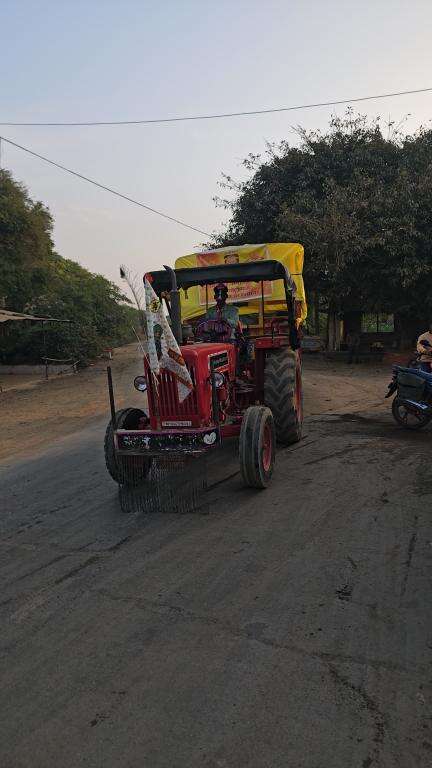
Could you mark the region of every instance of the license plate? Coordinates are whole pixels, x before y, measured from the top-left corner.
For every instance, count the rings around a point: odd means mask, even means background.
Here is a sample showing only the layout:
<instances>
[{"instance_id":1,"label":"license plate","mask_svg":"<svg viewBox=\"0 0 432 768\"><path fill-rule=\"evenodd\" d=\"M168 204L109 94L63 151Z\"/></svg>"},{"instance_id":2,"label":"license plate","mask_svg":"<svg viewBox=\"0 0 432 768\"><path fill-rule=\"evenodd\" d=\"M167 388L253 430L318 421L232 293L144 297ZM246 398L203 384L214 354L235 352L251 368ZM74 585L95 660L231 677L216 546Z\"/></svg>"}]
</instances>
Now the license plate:
<instances>
[{"instance_id":1,"label":"license plate","mask_svg":"<svg viewBox=\"0 0 432 768\"><path fill-rule=\"evenodd\" d=\"M185 420L187 421L162 421L162 426L165 427L191 427L193 422Z\"/></svg>"}]
</instances>

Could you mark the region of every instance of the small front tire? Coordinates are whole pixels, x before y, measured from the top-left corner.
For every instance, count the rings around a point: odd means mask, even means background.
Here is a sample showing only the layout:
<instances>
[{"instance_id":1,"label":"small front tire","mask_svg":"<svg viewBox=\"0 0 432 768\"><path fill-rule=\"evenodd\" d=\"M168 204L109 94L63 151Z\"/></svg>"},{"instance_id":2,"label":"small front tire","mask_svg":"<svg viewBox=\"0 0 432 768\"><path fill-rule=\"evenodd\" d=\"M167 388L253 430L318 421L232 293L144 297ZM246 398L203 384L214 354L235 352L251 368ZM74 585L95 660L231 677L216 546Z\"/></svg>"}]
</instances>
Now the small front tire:
<instances>
[{"instance_id":1,"label":"small front tire","mask_svg":"<svg viewBox=\"0 0 432 768\"><path fill-rule=\"evenodd\" d=\"M264 406L251 406L245 411L242 422L239 443L240 468L243 481L246 486L261 489L266 488L269 484L273 473L275 457L275 428L273 416L271 410Z\"/></svg>"},{"instance_id":2,"label":"small front tire","mask_svg":"<svg viewBox=\"0 0 432 768\"><path fill-rule=\"evenodd\" d=\"M112 479L118 484L137 485L146 479L149 473L151 464L151 459L145 457L135 456L120 456L116 453L114 443L114 432L111 419L107 426L105 435L104 444L105 461L107 469ZM146 414L140 409L136 408L126 408L116 412L116 425L118 429L138 429L140 419Z\"/></svg>"}]
</instances>

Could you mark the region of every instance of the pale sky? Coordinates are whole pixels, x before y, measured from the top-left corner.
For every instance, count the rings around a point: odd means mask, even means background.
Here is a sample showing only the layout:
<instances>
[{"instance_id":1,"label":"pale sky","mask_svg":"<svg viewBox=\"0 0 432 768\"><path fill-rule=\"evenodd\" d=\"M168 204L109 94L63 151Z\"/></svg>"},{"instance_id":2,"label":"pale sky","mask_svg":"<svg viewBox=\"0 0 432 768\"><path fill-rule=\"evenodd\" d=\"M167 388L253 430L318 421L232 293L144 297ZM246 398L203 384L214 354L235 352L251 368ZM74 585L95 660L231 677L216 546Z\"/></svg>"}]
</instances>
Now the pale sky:
<instances>
[{"instance_id":1,"label":"pale sky","mask_svg":"<svg viewBox=\"0 0 432 768\"><path fill-rule=\"evenodd\" d=\"M0 53L1 75L0 121L67 121L140 119L260 109L331 100L432 86L432 3L428 0L364 0L356 2L334 0L201 1L84 0L0 0ZM1 134L100 182L208 232L217 230L228 215L213 204L222 170L238 178L246 178L239 162L250 152L263 152L266 141L287 140L298 143L292 125L325 129L332 113L343 114L346 107L333 107L254 117L149 126L81 128L0 127ZM55 219L54 242L59 253L118 282L118 265L124 262L140 274L194 250L205 238L97 189L2 143L2 164L27 186L32 197L47 204ZM407 114L406 129L409 133L432 119L432 93L361 103L357 109L366 115L401 121Z\"/></svg>"}]
</instances>

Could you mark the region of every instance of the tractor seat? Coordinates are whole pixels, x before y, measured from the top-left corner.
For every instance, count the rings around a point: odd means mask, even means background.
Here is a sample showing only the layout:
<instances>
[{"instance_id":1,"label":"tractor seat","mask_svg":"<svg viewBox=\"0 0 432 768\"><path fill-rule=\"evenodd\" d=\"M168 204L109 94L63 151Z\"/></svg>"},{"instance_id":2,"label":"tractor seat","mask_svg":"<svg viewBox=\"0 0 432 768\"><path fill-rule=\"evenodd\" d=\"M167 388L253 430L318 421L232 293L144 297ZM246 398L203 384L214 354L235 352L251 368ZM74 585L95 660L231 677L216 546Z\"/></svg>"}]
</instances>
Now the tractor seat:
<instances>
[{"instance_id":1,"label":"tractor seat","mask_svg":"<svg viewBox=\"0 0 432 768\"><path fill-rule=\"evenodd\" d=\"M236 378L236 383L237 391L242 394L255 392L254 391L255 388L254 385L245 380L240 378Z\"/></svg>"},{"instance_id":2,"label":"tractor seat","mask_svg":"<svg viewBox=\"0 0 432 768\"><path fill-rule=\"evenodd\" d=\"M410 368L399 366L395 366L396 370L401 372L408 373L419 376L421 378L425 381L432 387L432 374L422 370L414 368Z\"/></svg>"}]
</instances>

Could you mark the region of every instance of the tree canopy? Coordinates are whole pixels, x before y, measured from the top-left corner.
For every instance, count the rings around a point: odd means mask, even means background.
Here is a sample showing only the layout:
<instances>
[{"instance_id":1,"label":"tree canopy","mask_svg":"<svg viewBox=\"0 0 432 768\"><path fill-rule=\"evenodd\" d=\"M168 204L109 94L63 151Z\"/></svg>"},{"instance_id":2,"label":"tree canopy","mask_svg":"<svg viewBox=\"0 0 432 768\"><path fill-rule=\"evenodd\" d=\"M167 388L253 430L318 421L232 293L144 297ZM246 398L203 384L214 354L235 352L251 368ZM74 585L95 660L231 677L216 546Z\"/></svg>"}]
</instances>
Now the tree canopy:
<instances>
[{"instance_id":1,"label":"tree canopy","mask_svg":"<svg viewBox=\"0 0 432 768\"><path fill-rule=\"evenodd\" d=\"M116 285L100 275L92 273L75 262L61 257L55 252L52 239L53 221L48 209L40 203L32 201L26 189L15 181L9 172L0 170L0 299L7 310L28 312L38 316L68 319L73 322L73 326L51 324L47 335L47 356L85 360L98 355L103 348L131 340L133 336L132 323L138 324L136 311L126 304L127 300ZM2 339L1 356L4 361L40 361L44 353L43 340L40 327L36 325L29 327L15 327Z\"/></svg>"},{"instance_id":2,"label":"tree canopy","mask_svg":"<svg viewBox=\"0 0 432 768\"><path fill-rule=\"evenodd\" d=\"M341 312L356 309L367 311L395 312L401 317L422 323L427 316L432 316L432 182L431 169L432 131L420 129L415 135L405 136L391 125L385 138L379 120L368 122L366 118L348 111L344 118L333 118L326 133L299 130L300 146L292 147L285 141L277 145L268 145L265 157L251 155L243 162L251 176L242 184L225 175L223 185L234 192L234 199L217 201L230 212L231 217L226 229L218 239L218 244L283 241L300 242L305 246L305 278L307 288L317 290L329 304Z\"/></svg>"}]
</instances>

